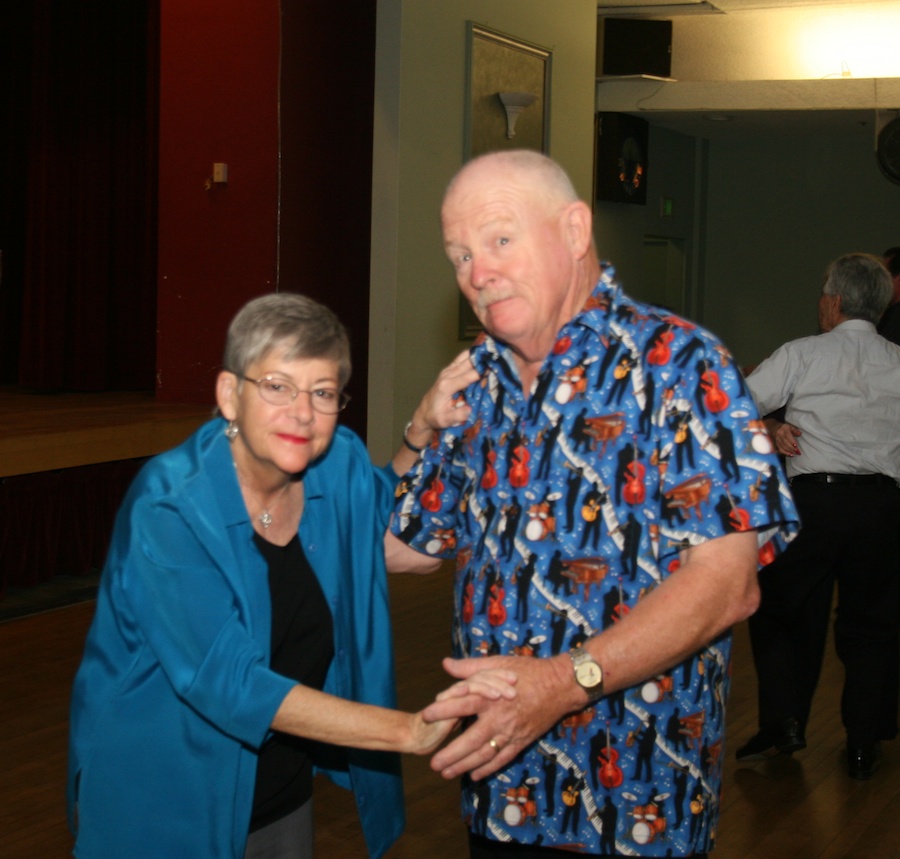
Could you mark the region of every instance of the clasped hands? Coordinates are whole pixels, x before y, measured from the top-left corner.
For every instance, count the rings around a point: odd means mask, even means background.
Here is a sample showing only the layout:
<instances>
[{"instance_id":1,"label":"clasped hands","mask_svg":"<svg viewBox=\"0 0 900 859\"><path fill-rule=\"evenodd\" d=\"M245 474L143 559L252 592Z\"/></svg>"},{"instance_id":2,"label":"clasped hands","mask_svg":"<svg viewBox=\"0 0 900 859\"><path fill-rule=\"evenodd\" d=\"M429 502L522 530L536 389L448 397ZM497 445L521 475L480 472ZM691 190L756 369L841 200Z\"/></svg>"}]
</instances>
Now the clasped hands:
<instances>
[{"instance_id":1,"label":"clasped hands","mask_svg":"<svg viewBox=\"0 0 900 859\"><path fill-rule=\"evenodd\" d=\"M475 716L468 727L432 757L431 767L448 780L468 772L476 781L502 768L561 719L572 708L566 703L567 695L559 693L565 683L577 690L571 679L571 667L555 658L488 657L443 660L444 670L459 681L442 692L419 715L428 724L455 725L460 719Z\"/></svg>"}]
</instances>

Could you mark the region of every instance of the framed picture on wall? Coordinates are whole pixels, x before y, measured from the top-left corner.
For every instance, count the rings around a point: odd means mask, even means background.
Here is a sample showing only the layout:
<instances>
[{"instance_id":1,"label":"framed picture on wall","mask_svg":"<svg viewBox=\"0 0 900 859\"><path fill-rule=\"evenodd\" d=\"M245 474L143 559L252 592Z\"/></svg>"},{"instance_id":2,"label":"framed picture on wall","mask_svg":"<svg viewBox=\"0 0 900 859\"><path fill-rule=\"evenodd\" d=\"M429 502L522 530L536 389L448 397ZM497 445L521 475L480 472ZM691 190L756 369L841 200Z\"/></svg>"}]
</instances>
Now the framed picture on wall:
<instances>
[{"instance_id":1,"label":"framed picture on wall","mask_svg":"<svg viewBox=\"0 0 900 859\"><path fill-rule=\"evenodd\" d=\"M649 126L646 120L623 113L599 112L596 119L595 199L605 201L645 205L647 188Z\"/></svg>"},{"instance_id":2,"label":"framed picture on wall","mask_svg":"<svg viewBox=\"0 0 900 859\"><path fill-rule=\"evenodd\" d=\"M550 117L550 87L552 54L550 50L468 21L466 29L466 89L464 131L464 161L491 151L525 148L547 153L549 149ZM474 338L481 330L480 323L466 301L460 295L459 314L459 338L466 341Z\"/></svg>"},{"instance_id":3,"label":"framed picture on wall","mask_svg":"<svg viewBox=\"0 0 900 859\"><path fill-rule=\"evenodd\" d=\"M464 125L464 160L491 151L527 147L545 153L549 150L551 50L547 49L467 21L466 110Z\"/></svg>"}]
</instances>

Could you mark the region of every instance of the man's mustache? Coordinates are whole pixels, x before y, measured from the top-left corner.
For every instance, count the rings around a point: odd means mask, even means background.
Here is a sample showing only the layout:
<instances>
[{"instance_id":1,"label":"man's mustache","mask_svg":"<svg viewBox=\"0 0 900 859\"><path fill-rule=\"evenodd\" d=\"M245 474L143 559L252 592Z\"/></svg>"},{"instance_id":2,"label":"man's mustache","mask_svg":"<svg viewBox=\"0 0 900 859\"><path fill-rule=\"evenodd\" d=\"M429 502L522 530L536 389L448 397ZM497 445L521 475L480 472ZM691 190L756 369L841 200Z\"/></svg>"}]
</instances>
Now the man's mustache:
<instances>
[{"instance_id":1,"label":"man's mustache","mask_svg":"<svg viewBox=\"0 0 900 859\"><path fill-rule=\"evenodd\" d=\"M512 297L513 293L506 291L486 291L479 293L476 303L476 311L486 311L490 305L499 301Z\"/></svg>"}]
</instances>

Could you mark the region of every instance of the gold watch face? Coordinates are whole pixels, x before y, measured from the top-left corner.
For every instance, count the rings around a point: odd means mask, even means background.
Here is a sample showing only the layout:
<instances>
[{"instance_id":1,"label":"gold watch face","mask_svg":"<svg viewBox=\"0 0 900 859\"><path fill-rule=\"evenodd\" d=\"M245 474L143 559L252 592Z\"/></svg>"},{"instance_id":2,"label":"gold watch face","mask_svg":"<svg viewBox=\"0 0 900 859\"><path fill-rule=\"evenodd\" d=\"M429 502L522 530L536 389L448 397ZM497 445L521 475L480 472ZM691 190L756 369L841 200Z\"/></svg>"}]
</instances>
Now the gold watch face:
<instances>
[{"instance_id":1,"label":"gold watch face","mask_svg":"<svg viewBox=\"0 0 900 859\"><path fill-rule=\"evenodd\" d=\"M599 685L602 679L602 673L599 666L593 661L580 664L576 669L576 679L580 685L590 688Z\"/></svg>"}]
</instances>

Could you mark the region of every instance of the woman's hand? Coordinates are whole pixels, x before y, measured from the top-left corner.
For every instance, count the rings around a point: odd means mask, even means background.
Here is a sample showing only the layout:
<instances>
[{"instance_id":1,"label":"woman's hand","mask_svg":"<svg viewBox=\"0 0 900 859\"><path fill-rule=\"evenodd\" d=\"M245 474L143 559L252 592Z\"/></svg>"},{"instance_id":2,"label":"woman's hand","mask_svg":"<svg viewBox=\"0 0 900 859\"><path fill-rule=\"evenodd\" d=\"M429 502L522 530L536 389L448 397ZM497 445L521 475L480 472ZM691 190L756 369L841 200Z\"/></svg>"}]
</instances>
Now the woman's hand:
<instances>
[{"instance_id":1,"label":"woman's hand","mask_svg":"<svg viewBox=\"0 0 900 859\"><path fill-rule=\"evenodd\" d=\"M490 700L497 700L501 698L512 700L518 695L515 686L519 677L511 670L495 669L479 671L471 676L454 684L441 692L435 697L435 701L444 701L454 698L463 698L469 695L478 696Z\"/></svg>"},{"instance_id":2,"label":"woman's hand","mask_svg":"<svg viewBox=\"0 0 900 859\"><path fill-rule=\"evenodd\" d=\"M462 424L468 419L471 411L461 394L464 389L478 380L479 374L471 362L469 351L465 349L450 364L441 371L431 388L422 399L415 411L407 433L407 440L416 447L424 447L430 442L432 433L437 430Z\"/></svg>"},{"instance_id":3,"label":"woman's hand","mask_svg":"<svg viewBox=\"0 0 900 859\"><path fill-rule=\"evenodd\" d=\"M484 700L514 699L517 693L515 687L518 677L513 671L498 669L488 671L480 671L465 679L459 681L438 694L435 701L470 698L468 702L456 702L470 715L474 715ZM460 718L452 718L428 722L424 719L421 711L410 716L410 745L401 751L423 755L433 753L457 726Z\"/></svg>"},{"instance_id":4,"label":"woman's hand","mask_svg":"<svg viewBox=\"0 0 900 859\"><path fill-rule=\"evenodd\" d=\"M787 457L793 457L801 454L800 448L797 439L802 435L802 431L791 423L777 421L773 419L767 419L765 423L770 436L778 453Z\"/></svg>"},{"instance_id":5,"label":"woman's hand","mask_svg":"<svg viewBox=\"0 0 900 859\"><path fill-rule=\"evenodd\" d=\"M400 750L401 752L422 755L432 754L458 725L459 719L449 719L431 722L427 722L423 719L421 711L410 715L410 737L409 744Z\"/></svg>"}]
</instances>

